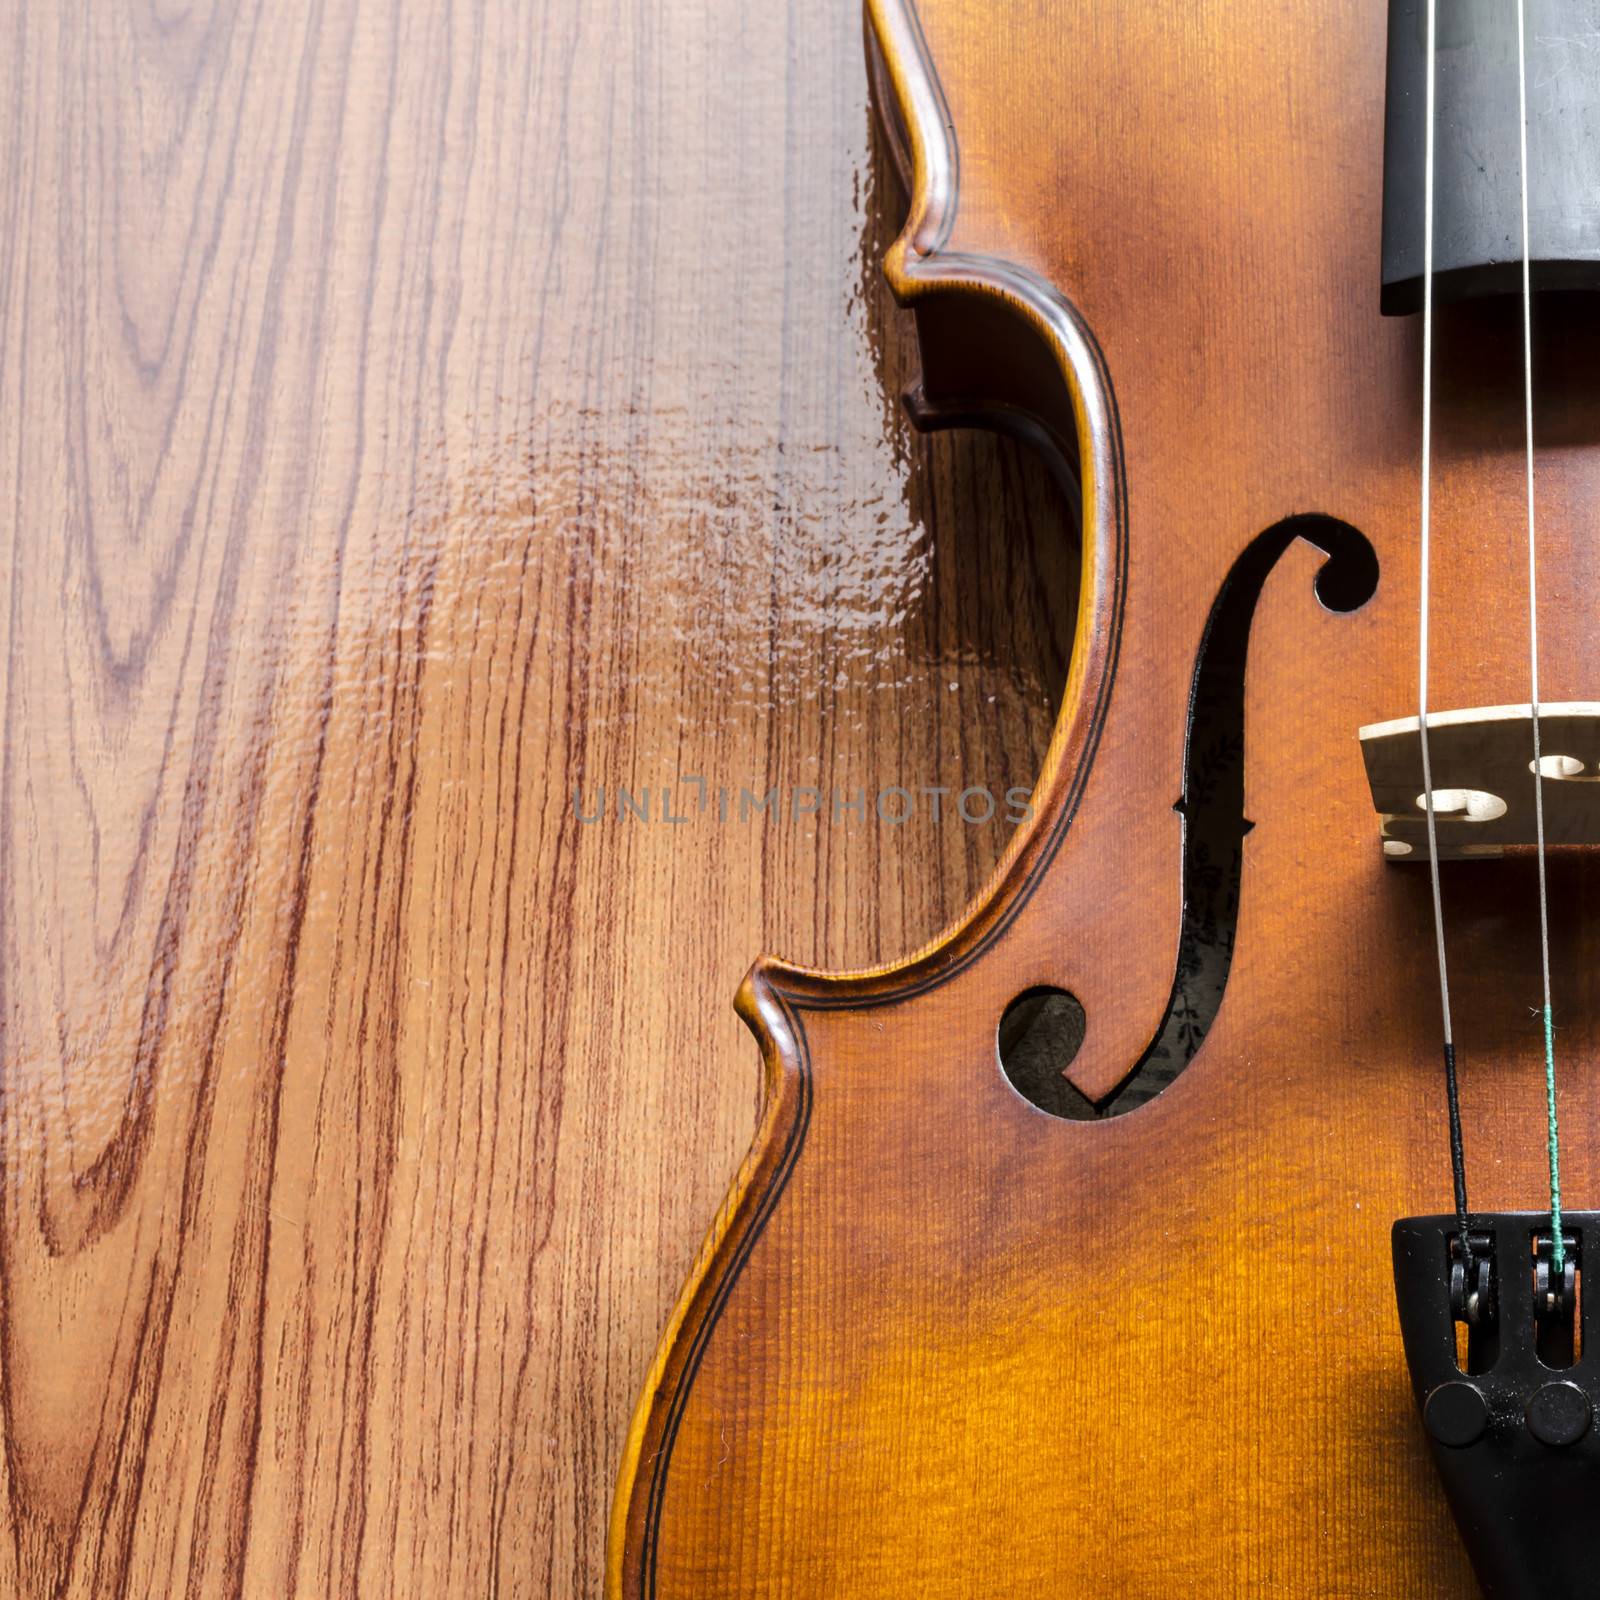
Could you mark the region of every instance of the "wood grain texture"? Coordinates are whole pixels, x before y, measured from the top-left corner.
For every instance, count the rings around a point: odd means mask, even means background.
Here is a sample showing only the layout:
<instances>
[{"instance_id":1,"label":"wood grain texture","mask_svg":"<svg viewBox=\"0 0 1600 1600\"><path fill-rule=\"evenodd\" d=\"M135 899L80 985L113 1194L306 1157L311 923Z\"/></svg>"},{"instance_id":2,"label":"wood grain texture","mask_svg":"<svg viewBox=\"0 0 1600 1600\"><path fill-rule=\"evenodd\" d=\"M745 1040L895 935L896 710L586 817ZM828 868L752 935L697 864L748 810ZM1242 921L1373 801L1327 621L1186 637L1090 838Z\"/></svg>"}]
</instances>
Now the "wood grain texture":
<instances>
[{"instance_id":1,"label":"wood grain texture","mask_svg":"<svg viewBox=\"0 0 1600 1600\"><path fill-rule=\"evenodd\" d=\"M1045 475L1008 445L911 436L892 399L913 371L879 276L889 169L871 141L858 17L847 5L319 3L9 9L0 77L0 501L4 515L4 765L0 780L0 1593L37 1596L584 1596L597 1591L616 1456L653 1344L755 1119L756 1059L727 1002L760 949L831 967L889 958L932 937L985 878L1011 829L855 816L660 823L661 788L817 790L1032 782L1065 674L1073 581L1062 507ZM653 821L578 821L600 786L654 793Z\"/></svg>"},{"instance_id":2,"label":"wood grain texture","mask_svg":"<svg viewBox=\"0 0 1600 1600\"><path fill-rule=\"evenodd\" d=\"M1416 705L1419 329L1378 315L1384 13L1380 0L1312 15L1302 0L1042 6L1027 0L870 0L866 9L917 165L916 202L885 270L918 319L932 416L1025 413L1042 439L1075 442L1082 474L1083 596L1072 672L1040 785L1037 819L967 914L910 960L840 976L764 961L743 991L746 1016L768 1049L769 1116L682 1298L639 1406L613 1527L613 1600L961 1600L989 1593L1463 1597L1473 1585L1417 1422L1394 1310L1389 1233L1396 1217L1448 1209L1449 1178L1428 881L1381 860L1356 729ZM1215 602L1247 569L1261 586L1240 655L1240 891L1226 994L1198 1051L1170 1087L1128 1115L1102 1121L1041 1115L996 1068L997 1023L1018 992L1049 984L1083 1002L1084 1041L1063 1075L1098 1101L1155 1045L1180 987L1187 740L1208 712L1191 694ZM1516 303L1457 307L1440 319L1435 418L1433 707L1528 699L1521 330ZM1452 870L1445 889L1473 1202L1484 1210L1536 1209L1547 1197L1536 884L1527 857ZM1600 321L1591 301L1548 299L1536 309L1541 671L1546 702L1593 694L1594 503L1600 494ZM1551 871L1551 928L1567 1205L1586 1206L1600 1178L1592 1069L1600 1039L1594 859L1563 853ZM1377 585L1339 599L1335 567L1300 531L1312 512L1370 538Z\"/></svg>"}]
</instances>

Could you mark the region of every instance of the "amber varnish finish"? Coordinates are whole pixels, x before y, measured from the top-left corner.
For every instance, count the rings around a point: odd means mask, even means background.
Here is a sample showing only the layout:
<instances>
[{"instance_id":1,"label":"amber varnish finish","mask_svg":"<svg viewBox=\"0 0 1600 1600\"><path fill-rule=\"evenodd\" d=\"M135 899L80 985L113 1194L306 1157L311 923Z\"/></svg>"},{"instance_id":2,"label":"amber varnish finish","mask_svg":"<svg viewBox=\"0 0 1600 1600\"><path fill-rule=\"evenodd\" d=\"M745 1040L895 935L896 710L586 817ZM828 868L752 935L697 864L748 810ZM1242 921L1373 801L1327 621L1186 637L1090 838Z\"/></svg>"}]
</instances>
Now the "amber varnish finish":
<instances>
[{"instance_id":1,"label":"amber varnish finish","mask_svg":"<svg viewBox=\"0 0 1600 1600\"><path fill-rule=\"evenodd\" d=\"M742 993L769 1066L768 1116L669 1329L637 1415L613 1523L611 1600L943 1600L999 1594L1463 1597L1472 1587L1412 1406L1393 1307L1388 1229L1398 1215L1447 1209L1449 1193L1427 880L1382 864L1356 732L1415 708L1419 328L1377 314L1385 5L1259 0L1095 5L868 0L869 30L916 178L911 215L885 269L921 333L929 417L1026 414L1083 469L1083 598L1074 664L1033 827L971 910L915 960L841 979L764 959ZM1243 889L1231 983L1200 1054L1167 1091L1132 1115L1094 1123L1043 1116L996 1069L996 1023L1019 989L1051 983L1082 999L1088 1031L1068 1076L1092 1098L1112 1087L1151 1040L1169 995L1179 931L1179 816L1188 689L1209 608L1238 556L1271 523L1314 511L1363 530L1381 565L1376 597L1347 616L1321 607L1312 588L1322 557L1298 543L1268 578L1249 641ZM1473 306L1440 317L1433 704L1442 708L1527 700L1520 328L1515 306ZM1452 870L1447 884L1474 1203L1537 1208L1545 1192L1534 873L1525 859ZM1548 701L1593 696L1600 441L1600 313L1589 303L1543 303L1537 344L1543 694ZM1600 952L1593 863L1564 857L1551 876L1568 1203L1594 1204Z\"/></svg>"},{"instance_id":2,"label":"amber varnish finish","mask_svg":"<svg viewBox=\"0 0 1600 1600\"><path fill-rule=\"evenodd\" d=\"M778 947L823 965L869 962L921 944L981 885L1012 829L836 822L578 823L572 791L676 785L680 774L761 791L1034 779L1064 675L1072 603L1059 508L1045 474L984 435L923 444L897 409L908 357L880 272L886 168L874 157L858 16L839 6L503 4L13 6L0 53L0 526L5 601L0 1114L0 1596L587 1600L600 1589L607 1512L629 1414L661 1328L755 1119L753 1053L728 1003L755 950Z\"/></svg>"}]
</instances>

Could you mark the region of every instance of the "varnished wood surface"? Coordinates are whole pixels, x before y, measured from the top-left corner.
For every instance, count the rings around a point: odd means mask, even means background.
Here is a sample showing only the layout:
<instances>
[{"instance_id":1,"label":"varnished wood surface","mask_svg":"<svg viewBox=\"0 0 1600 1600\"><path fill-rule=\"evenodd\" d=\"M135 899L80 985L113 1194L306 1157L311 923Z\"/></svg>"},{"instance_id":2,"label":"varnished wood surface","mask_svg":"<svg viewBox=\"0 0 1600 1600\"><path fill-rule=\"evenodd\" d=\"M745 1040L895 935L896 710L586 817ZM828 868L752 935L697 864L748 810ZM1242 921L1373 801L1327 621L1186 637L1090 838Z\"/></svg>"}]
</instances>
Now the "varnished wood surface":
<instances>
[{"instance_id":1,"label":"varnished wood surface","mask_svg":"<svg viewBox=\"0 0 1600 1600\"><path fill-rule=\"evenodd\" d=\"M985 1594L1465 1597L1474 1589L1417 1421L1394 1311L1389 1234L1395 1217L1449 1209L1438 997L1426 876L1383 865L1356 729L1416 709L1419 328L1378 316L1384 5L1330 9L1292 0L1080 5L868 0L895 106L917 160L917 204L885 267L919 320L934 416L1023 409L1082 460L1084 563L1077 655L1029 834L967 916L915 959L841 978L765 962L743 996L769 1057L769 1115L679 1306L638 1411L613 1528L612 1600L959 1600ZM1342 519L1370 538L1378 569L1358 608L1318 603L1319 551L1287 543L1254 610L1242 694L1242 881L1227 991L1197 1055L1163 1094L1107 1121L1051 1118L1014 1092L996 1066L996 1025L1019 990L1058 985L1082 1001L1086 1032L1065 1076L1091 1100L1111 1090L1159 1036L1182 946L1181 856L1190 688L1214 600L1262 531L1304 512ZM1463 307L1440 317L1435 434L1433 707L1509 704L1529 699L1520 322L1514 305ZM1548 1198L1535 877L1527 858L1452 869L1445 886L1472 1202L1482 1210L1536 1210ZM1547 702L1593 695L1594 506L1600 493L1600 321L1592 302L1551 299L1535 313L1542 695ZM1594 1110L1600 1025L1594 860L1563 853L1551 872L1552 973L1567 1206L1592 1205L1600 1170Z\"/></svg>"},{"instance_id":2,"label":"varnished wood surface","mask_svg":"<svg viewBox=\"0 0 1600 1600\"><path fill-rule=\"evenodd\" d=\"M727 1002L759 950L831 967L888 959L931 938L985 878L1010 829L867 819L579 823L572 791L684 789L683 776L754 791L1032 782L1064 678L1073 576L1055 491L1011 446L910 435L892 399L912 368L878 273L890 184L871 142L858 17L849 5L256 5L11 8L0 151L0 500L4 513L4 765L0 799L0 1164L0 1593L41 1596L590 1596L598 1590L607 1510L627 1419L661 1326L755 1121L757 1058Z\"/></svg>"}]
</instances>

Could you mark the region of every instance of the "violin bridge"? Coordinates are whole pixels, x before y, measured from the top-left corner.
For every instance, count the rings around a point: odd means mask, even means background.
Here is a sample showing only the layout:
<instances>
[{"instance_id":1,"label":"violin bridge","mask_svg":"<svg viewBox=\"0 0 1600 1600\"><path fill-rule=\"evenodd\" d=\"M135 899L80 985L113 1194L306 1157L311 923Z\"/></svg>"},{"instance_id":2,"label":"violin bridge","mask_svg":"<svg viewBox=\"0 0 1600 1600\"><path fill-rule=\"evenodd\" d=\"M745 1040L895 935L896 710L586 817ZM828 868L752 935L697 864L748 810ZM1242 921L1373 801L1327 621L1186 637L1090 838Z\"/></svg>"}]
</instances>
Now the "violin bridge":
<instances>
[{"instance_id":1,"label":"violin bridge","mask_svg":"<svg viewBox=\"0 0 1600 1600\"><path fill-rule=\"evenodd\" d=\"M1529 704L1429 712L1428 725L1438 859L1498 858L1506 849L1536 845L1532 712ZM1549 846L1600 845L1600 702L1567 702L1541 705L1539 721L1545 838ZM1428 860L1427 815L1418 718L1414 716L1365 726L1359 732L1373 802L1380 818L1381 849L1387 859L1397 862Z\"/></svg>"}]
</instances>

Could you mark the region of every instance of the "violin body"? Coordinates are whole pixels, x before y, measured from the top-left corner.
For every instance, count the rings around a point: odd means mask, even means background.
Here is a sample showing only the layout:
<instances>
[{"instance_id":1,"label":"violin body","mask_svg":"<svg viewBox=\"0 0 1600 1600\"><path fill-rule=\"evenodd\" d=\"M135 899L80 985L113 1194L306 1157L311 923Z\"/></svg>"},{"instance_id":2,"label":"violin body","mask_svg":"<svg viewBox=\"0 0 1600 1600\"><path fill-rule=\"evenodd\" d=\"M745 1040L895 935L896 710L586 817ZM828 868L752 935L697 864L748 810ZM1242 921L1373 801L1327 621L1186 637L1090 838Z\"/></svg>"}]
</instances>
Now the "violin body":
<instances>
[{"instance_id":1,"label":"violin body","mask_svg":"<svg viewBox=\"0 0 1600 1600\"><path fill-rule=\"evenodd\" d=\"M1416 709L1420 348L1416 320L1380 314L1386 5L1237 0L1171 5L868 0L869 45L886 133L903 157L910 208L885 270L920 334L924 378L909 401L924 426L983 424L1024 432L1079 486L1082 554L1074 664L1031 820L978 902L932 946L895 965L840 977L759 960L737 999L766 1061L765 1118L663 1339L626 1447L608 1557L610 1600L1229 1594L1452 1596L1474 1591L1410 1392L1395 1310L1389 1239L1395 1218L1451 1206L1427 870L1384 861L1356 730ZM1514 306L1486 300L1442 311L1436 337L1432 702L1442 708L1528 701L1521 321ZM1516 854L1446 869L1464 1117L1477 1205L1537 1206L1546 1179L1533 866ZM1576 702L1596 693L1592 598L1600 589L1600 320L1564 298L1538 332L1540 619L1544 699ZM1550 874L1552 982L1563 1066L1563 1176L1576 1204L1592 1204L1596 1171L1591 1101L1600 963L1592 865L1575 854ZM1064 1074L1076 1112L1052 1115L1021 1093L996 1059L1000 1022L1018 996L1043 988L1075 996L1083 1032Z\"/></svg>"}]
</instances>

